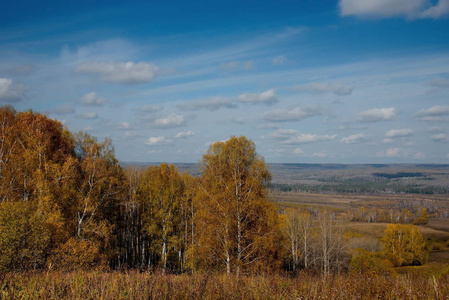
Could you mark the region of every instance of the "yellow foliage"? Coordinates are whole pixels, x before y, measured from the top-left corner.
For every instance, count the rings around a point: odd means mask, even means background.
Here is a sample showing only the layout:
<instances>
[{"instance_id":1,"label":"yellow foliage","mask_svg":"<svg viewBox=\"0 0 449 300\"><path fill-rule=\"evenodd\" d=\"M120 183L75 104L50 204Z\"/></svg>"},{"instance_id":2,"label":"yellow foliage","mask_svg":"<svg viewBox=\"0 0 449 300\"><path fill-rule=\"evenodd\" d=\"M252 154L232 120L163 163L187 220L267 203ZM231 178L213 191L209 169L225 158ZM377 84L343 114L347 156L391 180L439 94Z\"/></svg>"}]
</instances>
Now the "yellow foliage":
<instances>
[{"instance_id":1,"label":"yellow foliage","mask_svg":"<svg viewBox=\"0 0 449 300\"><path fill-rule=\"evenodd\" d=\"M388 224L385 230L385 233L382 239L384 244L384 251L386 256L395 266L416 265L421 265L426 261L428 253L427 251L425 242L423 237L416 226L412 225L392 224Z\"/></svg>"}]
</instances>

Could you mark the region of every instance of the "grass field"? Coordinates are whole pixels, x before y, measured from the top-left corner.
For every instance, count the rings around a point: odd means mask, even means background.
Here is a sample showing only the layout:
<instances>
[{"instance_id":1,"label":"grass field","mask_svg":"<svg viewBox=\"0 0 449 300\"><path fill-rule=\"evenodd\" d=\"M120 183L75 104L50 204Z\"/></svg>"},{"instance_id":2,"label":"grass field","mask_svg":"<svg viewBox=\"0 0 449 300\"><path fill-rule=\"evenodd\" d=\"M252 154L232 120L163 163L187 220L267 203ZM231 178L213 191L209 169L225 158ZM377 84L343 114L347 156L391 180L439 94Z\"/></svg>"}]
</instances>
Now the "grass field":
<instances>
[{"instance_id":1,"label":"grass field","mask_svg":"<svg viewBox=\"0 0 449 300\"><path fill-rule=\"evenodd\" d=\"M181 275L167 275L133 272L128 273L112 272L108 273L79 271L71 273L28 273L24 274L10 273L2 276L0 282L0 299L7 299L346 299L449 299L449 270L443 269L438 269L438 276L421 271L413 274L404 269L402 273L392 276L363 276L347 274L329 275L325 276L303 272L294 278L281 275L239 276L241 277L207 274Z\"/></svg>"}]
</instances>

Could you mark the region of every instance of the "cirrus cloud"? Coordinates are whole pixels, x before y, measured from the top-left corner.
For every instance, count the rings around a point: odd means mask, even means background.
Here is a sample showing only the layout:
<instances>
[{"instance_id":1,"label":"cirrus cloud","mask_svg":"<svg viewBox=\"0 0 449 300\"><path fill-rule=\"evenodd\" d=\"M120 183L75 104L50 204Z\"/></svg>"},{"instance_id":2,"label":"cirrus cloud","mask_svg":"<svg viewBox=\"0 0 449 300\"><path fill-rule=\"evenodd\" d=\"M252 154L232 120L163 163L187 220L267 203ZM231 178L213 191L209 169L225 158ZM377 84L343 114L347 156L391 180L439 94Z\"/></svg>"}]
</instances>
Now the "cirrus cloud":
<instances>
[{"instance_id":1,"label":"cirrus cloud","mask_svg":"<svg viewBox=\"0 0 449 300\"><path fill-rule=\"evenodd\" d=\"M176 139L182 139L196 135L195 134L194 132L189 130L189 131L184 132L180 132L177 134L175 136Z\"/></svg>"},{"instance_id":2,"label":"cirrus cloud","mask_svg":"<svg viewBox=\"0 0 449 300\"><path fill-rule=\"evenodd\" d=\"M120 83L135 84L148 82L154 79L157 75L159 71L159 67L151 63L143 62L135 63L131 61L124 63L118 62L100 63L102 62L86 63L82 64L76 67L74 71L76 73L82 73L98 75L102 80L113 83Z\"/></svg>"},{"instance_id":3,"label":"cirrus cloud","mask_svg":"<svg viewBox=\"0 0 449 300\"><path fill-rule=\"evenodd\" d=\"M282 122L299 121L308 117L316 116L322 114L322 110L319 107L315 108L305 108L303 109L299 107L295 107L290 109L278 109L266 112L262 115L262 119L271 122Z\"/></svg>"},{"instance_id":4,"label":"cirrus cloud","mask_svg":"<svg viewBox=\"0 0 449 300\"><path fill-rule=\"evenodd\" d=\"M195 111L199 110L204 109L211 111L215 111L221 108L237 108L237 106L232 98L216 96L217 97L212 97L205 99L194 100L186 103L179 104L178 107L183 110L191 111Z\"/></svg>"},{"instance_id":5,"label":"cirrus cloud","mask_svg":"<svg viewBox=\"0 0 449 300\"><path fill-rule=\"evenodd\" d=\"M300 85L296 85L291 88L295 91L302 91L314 93L333 93L337 95L343 96L344 95L350 95L353 91L354 87L352 86L346 86L342 84L337 82L333 83L323 82L313 82L308 84Z\"/></svg>"},{"instance_id":6,"label":"cirrus cloud","mask_svg":"<svg viewBox=\"0 0 449 300\"><path fill-rule=\"evenodd\" d=\"M296 145L328 141L335 139L338 135L321 135L304 133L300 133L296 130L292 129L280 129L270 135L270 137L280 141L281 144L286 145Z\"/></svg>"},{"instance_id":7,"label":"cirrus cloud","mask_svg":"<svg viewBox=\"0 0 449 300\"><path fill-rule=\"evenodd\" d=\"M362 0L364 1L356 0L339 0L339 7L341 12L341 16L355 16L365 18L386 18L400 16L404 16L409 19L430 18L436 19L448 14L449 12L449 0L439 0L437 4L433 5L431 1L427 0Z\"/></svg>"}]
</instances>

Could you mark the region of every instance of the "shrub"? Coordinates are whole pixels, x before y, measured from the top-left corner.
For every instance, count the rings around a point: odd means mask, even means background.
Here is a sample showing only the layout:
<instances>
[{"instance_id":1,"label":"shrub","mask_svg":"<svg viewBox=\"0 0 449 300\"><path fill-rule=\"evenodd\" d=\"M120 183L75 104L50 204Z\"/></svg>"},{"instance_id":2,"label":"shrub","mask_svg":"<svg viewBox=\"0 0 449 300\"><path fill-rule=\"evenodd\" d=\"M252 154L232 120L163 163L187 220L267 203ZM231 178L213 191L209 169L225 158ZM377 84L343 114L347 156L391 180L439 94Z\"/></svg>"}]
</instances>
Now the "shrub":
<instances>
[{"instance_id":1,"label":"shrub","mask_svg":"<svg viewBox=\"0 0 449 300\"><path fill-rule=\"evenodd\" d=\"M372 274L381 275L388 274L392 273L392 268L393 266L391 262L383 257L381 253L377 252L369 252L363 249L355 249L351 260L349 265L349 269L351 273L364 274Z\"/></svg>"}]
</instances>

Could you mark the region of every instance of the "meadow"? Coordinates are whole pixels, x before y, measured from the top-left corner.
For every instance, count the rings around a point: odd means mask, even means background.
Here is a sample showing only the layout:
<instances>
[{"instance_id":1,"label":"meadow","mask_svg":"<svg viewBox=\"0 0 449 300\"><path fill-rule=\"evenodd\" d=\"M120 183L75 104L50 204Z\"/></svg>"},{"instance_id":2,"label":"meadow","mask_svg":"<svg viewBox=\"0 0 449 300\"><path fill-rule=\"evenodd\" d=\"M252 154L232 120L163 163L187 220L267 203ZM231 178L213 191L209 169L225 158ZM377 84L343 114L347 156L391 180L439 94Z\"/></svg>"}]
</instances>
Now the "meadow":
<instances>
[{"instance_id":1,"label":"meadow","mask_svg":"<svg viewBox=\"0 0 449 300\"><path fill-rule=\"evenodd\" d=\"M201 273L190 275L163 275L159 273L153 273L132 271L128 272L99 272L93 271L87 272L81 271L65 273L61 272L13 273L3 274L0 283L0 299L7 299L449 299L449 267L442 268L437 266L426 267L426 272L421 271L415 272L403 269L400 274L386 276L352 275L347 273L335 275L323 275L307 272L300 272L295 278L280 274L245 276L236 277L232 275Z\"/></svg>"}]
</instances>

